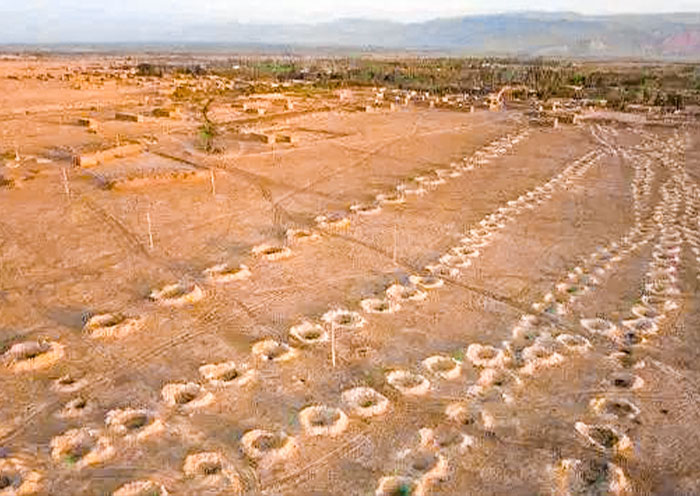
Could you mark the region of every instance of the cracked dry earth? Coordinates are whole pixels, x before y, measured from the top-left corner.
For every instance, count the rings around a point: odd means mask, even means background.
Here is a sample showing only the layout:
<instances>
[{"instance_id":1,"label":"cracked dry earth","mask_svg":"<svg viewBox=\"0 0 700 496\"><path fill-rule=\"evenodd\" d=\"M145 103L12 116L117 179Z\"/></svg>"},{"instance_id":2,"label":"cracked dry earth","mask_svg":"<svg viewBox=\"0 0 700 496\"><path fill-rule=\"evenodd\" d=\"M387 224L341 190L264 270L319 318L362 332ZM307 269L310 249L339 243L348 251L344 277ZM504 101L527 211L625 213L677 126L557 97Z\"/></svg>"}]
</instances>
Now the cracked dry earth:
<instances>
[{"instance_id":1,"label":"cracked dry earth","mask_svg":"<svg viewBox=\"0 0 700 496\"><path fill-rule=\"evenodd\" d=\"M68 197L58 175L47 174L21 189L2 192L2 351L0 423L0 495L379 495L621 495L700 494L698 284L700 257L699 136L681 129L588 125L554 129L528 128L516 112L494 114L415 111L383 115L349 114L331 124L349 130L343 142L285 153L282 164L260 156L234 160L198 156L201 165L217 167L217 195L211 195L208 184L173 183L136 191L105 191L73 178ZM147 204L153 224L153 248L144 225Z\"/></svg>"}]
</instances>

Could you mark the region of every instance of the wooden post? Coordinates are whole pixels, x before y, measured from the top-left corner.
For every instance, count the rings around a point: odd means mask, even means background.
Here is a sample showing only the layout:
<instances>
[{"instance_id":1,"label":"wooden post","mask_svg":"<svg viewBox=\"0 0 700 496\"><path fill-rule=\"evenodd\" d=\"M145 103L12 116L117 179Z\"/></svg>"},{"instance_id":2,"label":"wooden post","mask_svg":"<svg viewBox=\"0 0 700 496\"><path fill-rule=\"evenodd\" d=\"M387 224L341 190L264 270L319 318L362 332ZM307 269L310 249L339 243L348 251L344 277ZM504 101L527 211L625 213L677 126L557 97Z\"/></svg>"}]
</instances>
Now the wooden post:
<instances>
[{"instance_id":1,"label":"wooden post","mask_svg":"<svg viewBox=\"0 0 700 496\"><path fill-rule=\"evenodd\" d=\"M212 192L212 196L216 196L215 176L214 169L210 169L210 175Z\"/></svg>"},{"instance_id":2,"label":"wooden post","mask_svg":"<svg viewBox=\"0 0 700 496\"><path fill-rule=\"evenodd\" d=\"M149 240L149 246L151 250L154 248L153 236L152 231L152 226L150 212L151 211L147 212L147 225Z\"/></svg>"},{"instance_id":3,"label":"wooden post","mask_svg":"<svg viewBox=\"0 0 700 496\"><path fill-rule=\"evenodd\" d=\"M335 327L334 323L331 323L331 345L332 365L334 369L336 366L336 362L335 341Z\"/></svg>"},{"instance_id":4,"label":"wooden post","mask_svg":"<svg viewBox=\"0 0 700 496\"><path fill-rule=\"evenodd\" d=\"M63 169L62 167L62 173L64 190L67 198L70 199L70 191L67 174L65 166Z\"/></svg>"}]
</instances>

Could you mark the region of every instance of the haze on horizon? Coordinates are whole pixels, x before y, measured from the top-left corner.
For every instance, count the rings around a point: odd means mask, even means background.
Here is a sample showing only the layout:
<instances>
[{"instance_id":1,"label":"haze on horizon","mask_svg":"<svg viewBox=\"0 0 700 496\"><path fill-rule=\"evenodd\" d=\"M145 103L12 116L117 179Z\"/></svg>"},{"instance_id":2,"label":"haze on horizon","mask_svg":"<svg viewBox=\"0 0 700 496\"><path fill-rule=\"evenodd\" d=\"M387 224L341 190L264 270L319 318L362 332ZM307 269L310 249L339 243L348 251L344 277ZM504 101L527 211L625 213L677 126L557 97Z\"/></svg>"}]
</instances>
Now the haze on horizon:
<instances>
[{"instance_id":1,"label":"haze on horizon","mask_svg":"<svg viewBox=\"0 0 700 496\"><path fill-rule=\"evenodd\" d=\"M219 21L250 23L313 23L345 18L357 18L411 22L424 21L441 17L526 11L565 11L588 15L630 13L651 13L692 12L700 10L700 0L669 0L662 2L655 0L618 0L614 2L607 0L590 0L586 2L567 0L443 0L428 3L424 0L354 0L349 2L341 0L267 0L263 2L250 0L138 0L107 1L103 0L88 2L81 0L28 0L22 3L11 0L0 0L0 18L10 19L24 16L28 24L40 21L63 23L70 23L84 19L90 19L97 22L156 18L160 21L194 22ZM5 23L0 19L0 28Z\"/></svg>"}]
</instances>

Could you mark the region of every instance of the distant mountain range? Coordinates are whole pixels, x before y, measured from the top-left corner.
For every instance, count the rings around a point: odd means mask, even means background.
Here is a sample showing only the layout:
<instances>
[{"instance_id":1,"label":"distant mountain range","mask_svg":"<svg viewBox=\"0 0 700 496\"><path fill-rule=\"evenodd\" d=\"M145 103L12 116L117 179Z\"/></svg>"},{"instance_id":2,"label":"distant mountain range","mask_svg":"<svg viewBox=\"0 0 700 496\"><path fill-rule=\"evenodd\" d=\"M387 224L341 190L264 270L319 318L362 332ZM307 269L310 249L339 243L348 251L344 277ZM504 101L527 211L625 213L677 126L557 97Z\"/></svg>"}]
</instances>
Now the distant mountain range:
<instances>
[{"instance_id":1,"label":"distant mountain range","mask_svg":"<svg viewBox=\"0 0 700 496\"><path fill-rule=\"evenodd\" d=\"M37 17L18 24L10 16L0 20L0 42L38 44L43 45L81 43L103 44L108 43L161 43L191 46L198 44L210 44L214 46L241 46L245 45L285 47L292 50L309 48L438 52L463 55L497 55L591 57L598 58L625 57L653 59L664 58L700 60L700 13L588 16L565 12L555 13L524 12L437 19L418 23L404 23L359 19L347 19L315 24L247 24L232 22L199 24L194 20L190 23L155 23L151 20L134 19L111 22L81 18L65 23L50 23Z\"/></svg>"}]
</instances>

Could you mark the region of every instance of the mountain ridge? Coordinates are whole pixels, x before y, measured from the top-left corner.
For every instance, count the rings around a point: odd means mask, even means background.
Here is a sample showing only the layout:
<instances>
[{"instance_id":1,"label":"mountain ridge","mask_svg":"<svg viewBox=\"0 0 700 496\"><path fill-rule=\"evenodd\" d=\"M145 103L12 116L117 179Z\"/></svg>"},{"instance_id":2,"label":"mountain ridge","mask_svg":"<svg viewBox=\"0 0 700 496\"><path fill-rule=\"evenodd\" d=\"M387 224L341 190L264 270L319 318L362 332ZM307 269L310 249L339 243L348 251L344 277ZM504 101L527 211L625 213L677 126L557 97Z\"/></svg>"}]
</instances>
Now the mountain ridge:
<instances>
[{"instance_id":1,"label":"mountain ridge","mask_svg":"<svg viewBox=\"0 0 700 496\"><path fill-rule=\"evenodd\" d=\"M700 12L644 14L585 15L572 12L546 12L524 11L499 14L487 14L440 18L427 21L403 23L389 20L371 20L354 17L316 23L272 24L255 24L232 21L198 23L194 22L156 23L136 17L119 23L78 17L67 24L56 25L38 18L18 25L11 19L0 20L0 43L51 45L57 43L187 43L242 44L299 47L371 47L393 50L428 50L463 55L506 55L594 57L678 58L700 60Z\"/></svg>"}]
</instances>

